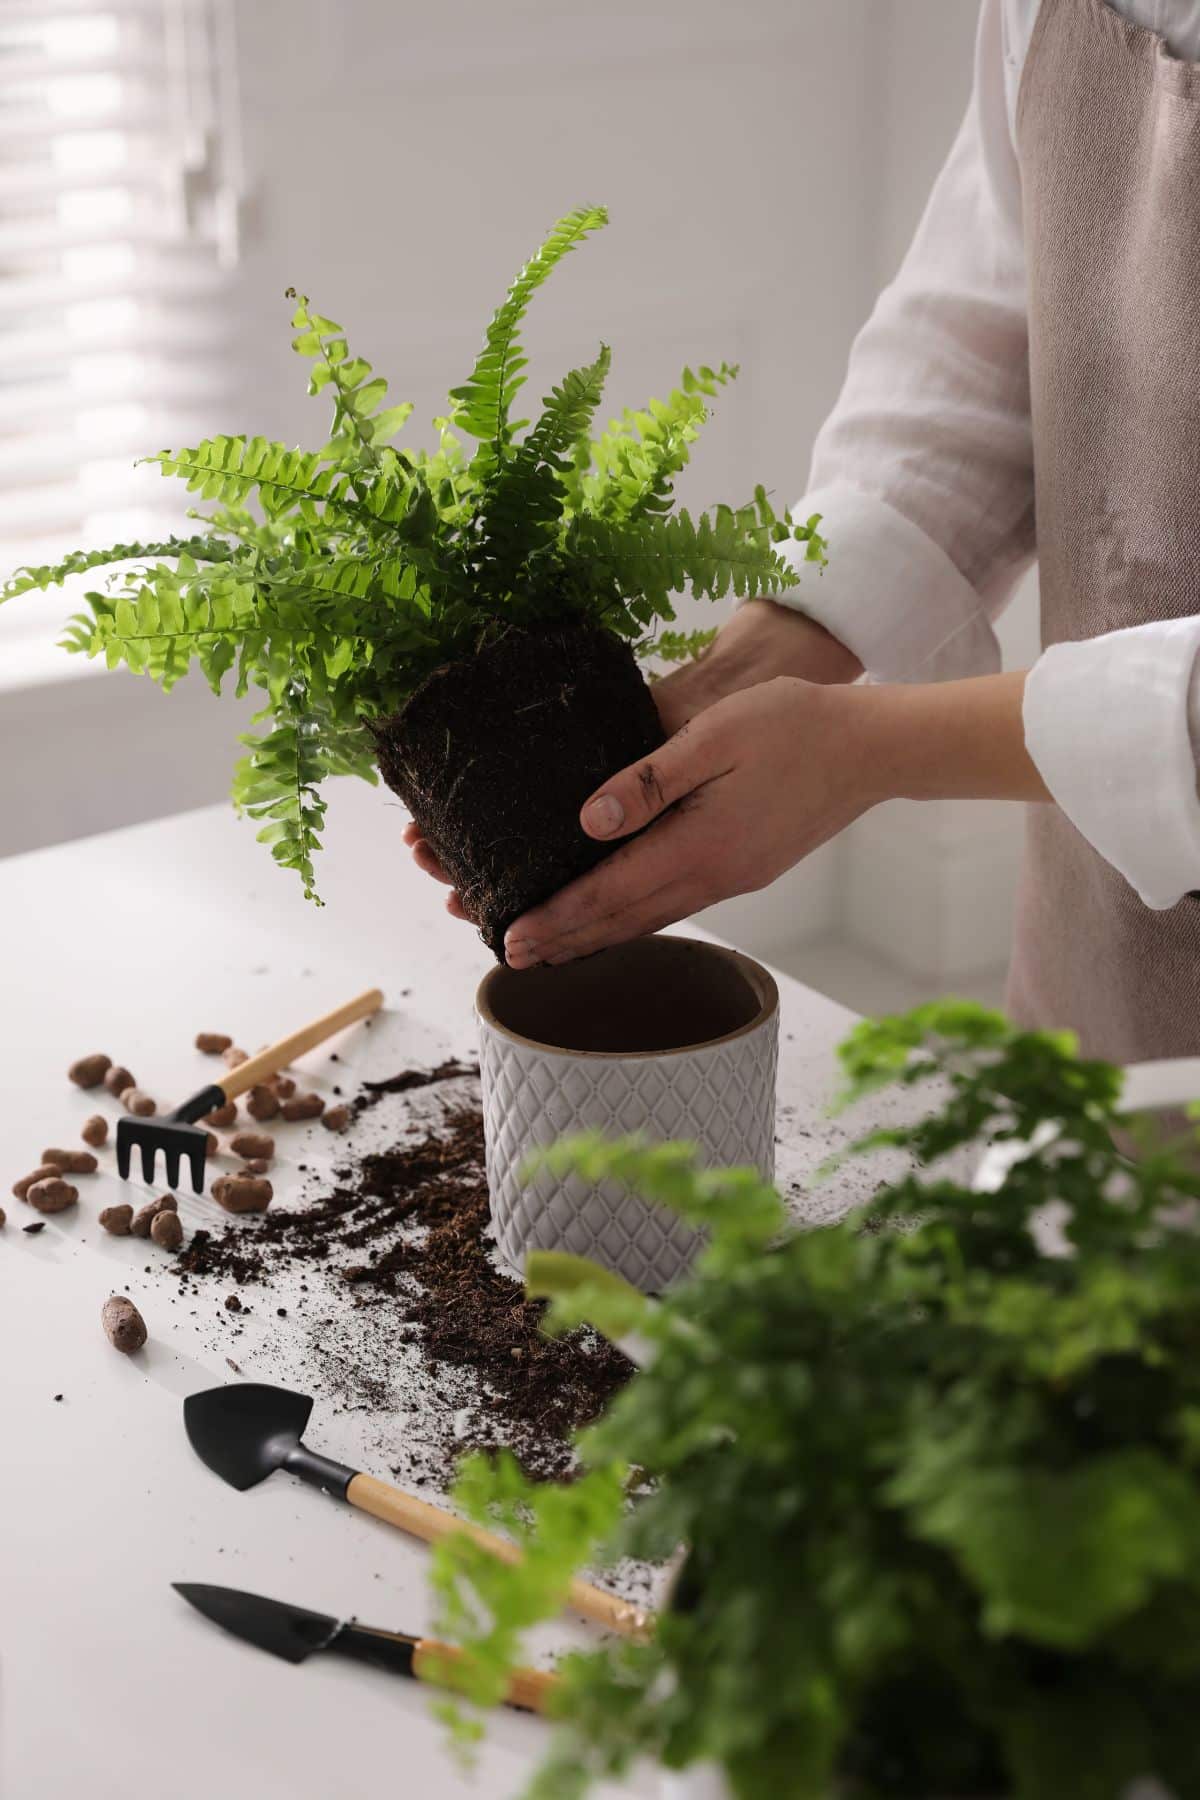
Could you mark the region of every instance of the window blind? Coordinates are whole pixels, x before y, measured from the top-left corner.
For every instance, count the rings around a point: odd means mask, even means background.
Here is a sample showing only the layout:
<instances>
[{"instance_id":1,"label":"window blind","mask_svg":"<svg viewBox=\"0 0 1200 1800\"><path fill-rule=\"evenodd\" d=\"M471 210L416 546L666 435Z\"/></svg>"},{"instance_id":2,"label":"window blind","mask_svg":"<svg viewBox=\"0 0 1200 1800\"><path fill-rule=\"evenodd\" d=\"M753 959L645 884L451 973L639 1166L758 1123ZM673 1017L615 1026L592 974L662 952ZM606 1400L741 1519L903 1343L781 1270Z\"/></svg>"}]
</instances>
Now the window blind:
<instances>
[{"instance_id":1,"label":"window blind","mask_svg":"<svg viewBox=\"0 0 1200 1800\"><path fill-rule=\"evenodd\" d=\"M0 567L50 563L75 547L150 538L186 524L182 489L133 463L142 454L211 433L229 387L226 310L222 303L238 252L243 195L232 0L6 0L0 12L0 499ZM35 631L45 637L62 600L53 596L25 596L0 609L0 664Z\"/></svg>"}]
</instances>

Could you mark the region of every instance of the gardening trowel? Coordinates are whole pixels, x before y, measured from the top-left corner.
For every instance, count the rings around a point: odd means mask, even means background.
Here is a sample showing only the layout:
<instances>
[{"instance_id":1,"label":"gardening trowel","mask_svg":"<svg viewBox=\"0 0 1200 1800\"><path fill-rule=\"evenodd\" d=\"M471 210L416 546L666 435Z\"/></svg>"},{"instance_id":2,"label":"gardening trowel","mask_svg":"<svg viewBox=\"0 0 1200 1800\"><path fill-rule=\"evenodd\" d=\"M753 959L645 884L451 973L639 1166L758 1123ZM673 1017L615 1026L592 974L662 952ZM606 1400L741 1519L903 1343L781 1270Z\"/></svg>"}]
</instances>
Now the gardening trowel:
<instances>
[{"instance_id":1,"label":"gardening trowel","mask_svg":"<svg viewBox=\"0 0 1200 1800\"><path fill-rule=\"evenodd\" d=\"M455 1669L463 1663L463 1653L450 1646L403 1633L365 1626L352 1619L342 1620L293 1605L222 1586L173 1582L174 1589L204 1616L246 1642L298 1665L314 1653L328 1651L411 1679L455 1687ZM554 1674L529 1668L512 1672L504 1703L523 1710L542 1711L559 1678Z\"/></svg>"},{"instance_id":2,"label":"gardening trowel","mask_svg":"<svg viewBox=\"0 0 1200 1800\"><path fill-rule=\"evenodd\" d=\"M201 1192L209 1133L195 1122L283 1069L297 1056L330 1038L338 1031L377 1012L384 1001L379 989L370 989L225 1072L221 1080L199 1091L163 1119L139 1117L122 1118L118 1123L116 1145L119 1176L128 1179L133 1146L138 1146L144 1181L153 1182L157 1152L163 1151L168 1186L178 1186L181 1163L187 1161L196 1193Z\"/></svg>"},{"instance_id":3,"label":"gardening trowel","mask_svg":"<svg viewBox=\"0 0 1200 1800\"><path fill-rule=\"evenodd\" d=\"M237 1490L250 1489L279 1468L377 1518L429 1543L460 1530L489 1552L509 1562L519 1560L520 1552L511 1542L483 1528L465 1523L449 1512L309 1449L301 1440L314 1403L309 1396L266 1385L245 1383L219 1387L186 1397L184 1404L185 1425L191 1444L206 1465ZM626 1637L643 1638L652 1630L653 1618L648 1612L585 1582L573 1580L567 1592L567 1603L582 1615Z\"/></svg>"}]
</instances>

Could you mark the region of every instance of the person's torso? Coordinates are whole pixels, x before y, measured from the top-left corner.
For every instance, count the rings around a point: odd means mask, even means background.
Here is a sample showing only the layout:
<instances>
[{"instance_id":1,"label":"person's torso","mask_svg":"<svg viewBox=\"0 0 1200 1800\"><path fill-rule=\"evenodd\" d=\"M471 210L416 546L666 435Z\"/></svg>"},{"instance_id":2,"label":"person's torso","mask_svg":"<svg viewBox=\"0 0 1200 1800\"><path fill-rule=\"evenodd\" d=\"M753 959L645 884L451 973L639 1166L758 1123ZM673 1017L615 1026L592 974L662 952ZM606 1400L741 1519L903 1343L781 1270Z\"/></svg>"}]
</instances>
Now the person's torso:
<instances>
[{"instance_id":1,"label":"person's torso","mask_svg":"<svg viewBox=\"0 0 1200 1800\"><path fill-rule=\"evenodd\" d=\"M1200 0L1112 0L1113 9L1133 24L1158 34L1176 57L1188 61L1200 61ZM1001 0L1005 54L1005 74L1011 120L1015 121L1018 97L1029 47L1044 0Z\"/></svg>"},{"instance_id":2,"label":"person's torso","mask_svg":"<svg viewBox=\"0 0 1200 1800\"><path fill-rule=\"evenodd\" d=\"M1200 68L1130 13L1186 15L1200 8L1127 0L1120 13L1106 0L1041 0L1026 49L1015 120L1029 287L1029 357L1043 642L1081 639L1200 612ZM1029 1022L1072 1026L1088 1052L1124 1062L1200 1049L1200 902L1190 897L1166 912L1153 912L1052 806L1033 809L1009 1001Z\"/></svg>"}]
</instances>

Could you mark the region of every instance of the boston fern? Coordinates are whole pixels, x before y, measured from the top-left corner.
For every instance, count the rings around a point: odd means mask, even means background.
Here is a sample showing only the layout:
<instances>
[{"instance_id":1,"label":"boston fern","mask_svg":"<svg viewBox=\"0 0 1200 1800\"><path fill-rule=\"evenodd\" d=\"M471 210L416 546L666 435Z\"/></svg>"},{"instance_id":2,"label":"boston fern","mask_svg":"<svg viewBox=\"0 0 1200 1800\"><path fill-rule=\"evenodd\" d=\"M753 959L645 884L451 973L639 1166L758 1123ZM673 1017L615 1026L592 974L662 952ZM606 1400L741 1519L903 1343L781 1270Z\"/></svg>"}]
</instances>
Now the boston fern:
<instances>
[{"instance_id":1,"label":"boston fern","mask_svg":"<svg viewBox=\"0 0 1200 1800\"><path fill-rule=\"evenodd\" d=\"M1119 1072L1078 1058L1063 1038L1013 1031L1000 1017L951 1001L856 1029L842 1052L851 1095L941 1078L929 1107L910 1125L874 1133L859 1149L900 1145L918 1164L836 1228L787 1232L782 1202L751 1173L699 1171L686 1147L580 1140L548 1152L554 1167L630 1186L711 1231L711 1243L688 1279L657 1303L576 1258L531 1258L530 1291L552 1296L556 1329L588 1321L615 1339L638 1340L643 1368L580 1443L586 1473L565 1489L528 1483L511 1460L469 1462L458 1495L472 1516L500 1521L529 1546L523 1566L500 1565L458 1537L437 1552L443 1628L473 1651L477 1698L494 1699L526 1627L561 1607L567 1579L599 1552L661 1558L687 1545L683 1578L650 1643L609 1646L566 1661L558 1743L531 1791L540 1800L569 1800L646 1754L672 1767L715 1762L740 1800L846 1800L885 1795L1021 1800L1121 1800L1137 1777L1154 1776L1179 1800L1200 1795L1200 1246L1186 1209L1200 1193L1196 1167L1158 1146L1129 1163L1112 1142L1121 1120ZM993 1136L1027 1140L1047 1122L1058 1134L1014 1165L998 1192L976 1193L938 1165L947 1152L978 1154ZM1048 1236L1042 1210L1052 1201L1070 1254ZM626 1509L631 1466L638 1498Z\"/></svg>"},{"instance_id":2,"label":"boston fern","mask_svg":"<svg viewBox=\"0 0 1200 1800\"><path fill-rule=\"evenodd\" d=\"M324 810L320 784L335 773L376 779L372 721L393 714L433 668L472 655L508 629L577 618L633 641L639 652L679 660L695 654L713 634L672 632L673 597L686 588L709 598L777 592L798 579L778 547L797 539L813 562L824 558L815 518L802 526L774 510L760 487L750 505L699 515L673 510L673 486L707 415L707 404L737 372L731 367L688 369L667 399L625 412L595 440L590 435L611 359L607 348L552 389L534 423L511 417L526 365L519 333L530 299L561 259L608 218L602 207L568 213L518 275L491 322L470 379L454 391L434 451L396 447L412 406L387 404L387 383L349 349L342 327L295 295L293 348L312 363L309 392L333 400L332 432L321 448L307 452L257 437L223 436L148 459L209 505L194 536L72 554L57 566L22 569L0 591L1 600L112 565L124 565L66 629L65 648L143 673L169 690L194 664L218 693L228 678L238 694L257 688L266 701L235 777L234 800L256 820L277 861L298 871L310 896Z\"/></svg>"}]
</instances>

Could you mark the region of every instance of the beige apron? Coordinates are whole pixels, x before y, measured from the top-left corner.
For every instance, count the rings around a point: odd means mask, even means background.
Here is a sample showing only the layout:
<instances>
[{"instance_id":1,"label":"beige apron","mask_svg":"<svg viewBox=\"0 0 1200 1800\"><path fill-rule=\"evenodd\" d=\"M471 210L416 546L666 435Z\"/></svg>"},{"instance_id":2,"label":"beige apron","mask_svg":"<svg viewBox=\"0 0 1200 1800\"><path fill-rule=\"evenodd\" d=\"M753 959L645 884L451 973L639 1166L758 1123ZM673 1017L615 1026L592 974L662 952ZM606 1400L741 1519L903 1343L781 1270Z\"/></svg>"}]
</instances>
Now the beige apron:
<instances>
[{"instance_id":1,"label":"beige apron","mask_svg":"<svg viewBox=\"0 0 1200 1800\"><path fill-rule=\"evenodd\" d=\"M1175 60L1155 33L1127 23L1102 0L1043 0L1025 67L1017 117L1029 277L1030 361L1043 644L1048 645L1200 612L1200 67ZM1053 806L1030 807L1026 860L1019 901L1008 1007L1022 1023L1074 1027L1085 1052L1121 1062L1200 1052L1200 899L1188 897L1167 912L1152 911Z\"/></svg>"}]
</instances>

